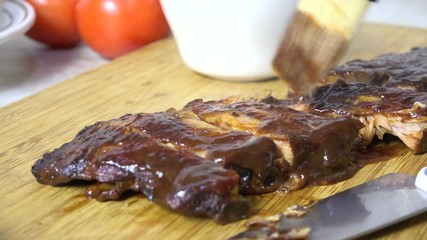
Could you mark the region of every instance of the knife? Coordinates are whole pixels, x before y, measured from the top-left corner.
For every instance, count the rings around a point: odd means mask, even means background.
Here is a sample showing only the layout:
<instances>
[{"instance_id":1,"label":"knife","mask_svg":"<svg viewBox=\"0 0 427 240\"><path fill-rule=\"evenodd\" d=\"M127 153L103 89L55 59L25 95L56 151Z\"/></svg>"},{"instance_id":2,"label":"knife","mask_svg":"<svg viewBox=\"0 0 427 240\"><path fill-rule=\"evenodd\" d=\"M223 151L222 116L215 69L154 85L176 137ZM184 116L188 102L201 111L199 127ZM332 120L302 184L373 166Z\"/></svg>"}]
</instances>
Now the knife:
<instances>
[{"instance_id":1,"label":"knife","mask_svg":"<svg viewBox=\"0 0 427 240\"><path fill-rule=\"evenodd\" d=\"M281 236L281 234L293 234L302 229L306 229L306 235L301 237L311 239L342 239L357 238L427 211L427 167L423 167L416 176L398 173L391 173L378 178L319 201L308 208L306 212L301 216L295 216L281 215L273 225L266 225L256 228L248 230L230 238L234 240L239 239L272 239L272 236Z\"/></svg>"}]
</instances>

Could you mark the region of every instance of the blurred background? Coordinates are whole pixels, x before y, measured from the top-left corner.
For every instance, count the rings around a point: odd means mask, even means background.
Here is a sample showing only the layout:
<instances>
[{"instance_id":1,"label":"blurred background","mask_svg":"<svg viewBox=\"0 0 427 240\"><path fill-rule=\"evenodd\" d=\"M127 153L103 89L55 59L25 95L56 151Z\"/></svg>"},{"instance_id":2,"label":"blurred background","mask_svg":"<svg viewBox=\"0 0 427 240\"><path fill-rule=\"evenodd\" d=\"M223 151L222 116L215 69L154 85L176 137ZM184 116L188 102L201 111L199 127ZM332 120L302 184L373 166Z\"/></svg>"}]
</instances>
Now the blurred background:
<instances>
[{"instance_id":1,"label":"blurred background","mask_svg":"<svg viewBox=\"0 0 427 240\"><path fill-rule=\"evenodd\" d=\"M4 106L56 84L109 62L83 44L76 48L68 49L49 49L44 46L33 41L24 36L19 36L14 39L0 45L0 107ZM427 29L427 0L380 0L376 3L372 4L365 17L365 22L379 23L421 28Z\"/></svg>"}]
</instances>

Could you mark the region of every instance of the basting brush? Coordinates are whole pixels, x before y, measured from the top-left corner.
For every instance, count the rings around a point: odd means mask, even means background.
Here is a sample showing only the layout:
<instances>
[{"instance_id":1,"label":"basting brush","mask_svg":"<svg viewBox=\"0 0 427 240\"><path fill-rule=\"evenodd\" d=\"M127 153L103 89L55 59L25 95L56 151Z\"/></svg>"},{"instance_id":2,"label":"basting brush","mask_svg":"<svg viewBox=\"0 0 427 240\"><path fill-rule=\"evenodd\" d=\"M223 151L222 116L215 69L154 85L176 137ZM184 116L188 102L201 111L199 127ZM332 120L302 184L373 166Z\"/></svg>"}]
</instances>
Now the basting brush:
<instances>
[{"instance_id":1,"label":"basting brush","mask_svg":"<svg viewBox=\"0 0 427 240\"><path fill-rule=\"evenodd\" d=\"M298 4L297 10L280 45L273 62L273 67L281 79L285 80L289 85L290 90L296 93L308 93L316 86L322 83L322 79L330 67L336 63L349 44L369 4L369 0L301 0Z\"/></svg>"}]
</instances>

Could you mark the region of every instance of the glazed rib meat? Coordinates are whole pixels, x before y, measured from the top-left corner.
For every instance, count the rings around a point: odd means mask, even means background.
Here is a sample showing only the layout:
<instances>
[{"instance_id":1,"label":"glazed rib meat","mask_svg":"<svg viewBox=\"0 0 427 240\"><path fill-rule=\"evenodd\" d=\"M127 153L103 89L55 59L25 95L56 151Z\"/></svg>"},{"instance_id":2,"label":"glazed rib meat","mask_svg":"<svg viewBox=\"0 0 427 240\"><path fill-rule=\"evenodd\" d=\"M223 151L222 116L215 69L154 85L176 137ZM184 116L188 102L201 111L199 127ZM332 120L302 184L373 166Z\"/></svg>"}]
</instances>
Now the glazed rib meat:
<instances>
[{"instance_id":1,"label":"glazed rib meat","mask_svg":"<svg viewBox=\"0 0 427 240\"><path fill-rule=\"evenodd\" d=\"M381 86L402 88L407 89L412 89L418 91L427 91L427 48L415 48L410 51L405 53L392 53L381 55L370 60L353 60L341 65L332 68L324 79L327 82L334 82L339 79L345 80L347 82L363 82Z\"/></svg>"},{"instance_id":2,"label":"glazed rib meat","mask_svg":"<svg viewBox=\"0 0 427 240\"><path fill-rule=\"evenodd\" d=\"M73 180L95 180L99 183L87 188L87 195L101 201L119 198L126 191L131 190L142 193L150 200L164 207L183 214L188 215L211 217L220 223L228 223L248 216L250 210L248 201L239 195L239 176L235 171L226 169L219 164L196 155L184 149L177 149L157 140L135 125L142 115L128 115L119 119L96 123L83 129L72 141L51 152L44 155L42 159L38 160L32 168L32 172L40 183L54 185L54 186L67 183Z\"/></svg>"},{"instance_id":3,"label":"glazed rib meat","mask_svg":"<svg viewBox=\"0 0 427 240\"><path fill-rule=\"evenodd\" d=\"M240 174L240 194L256 194L274 191L278 189L284 177L284 173L281 170L278 150L275 144L270 138L264 137L259 137L243 132L222 130L212 125L202 121L193 113L188 111L177 111L171 108L167 111L158 113L142 113L138 114L131 126L148 134L162 143L171 145L175 148L187 150L203 158L214 161L228 169L232 169Z\"/></svg>"},{"instance_id":4,"label":"glazed rib meat","mask_svg":"<svg viewBox=\"0 0 427 240\"><path fill-rule=\"evenodd\" d=\"M175 192L171 186L165 186L161 184L152 184L158 176L153 173L160 174L166 178L170 178L174 176L171 172L175 171L180 172L197 171L207 179L215 180L215 176L207 169L178 164L186 158L195 158L214 169L229 169L228 174L232 174L233 179L238 174L237 185L230 179L224 183L212 183L226 188L232 198L238 198L238 194L256 194L274 191L280 187L288 173L282 170L280 155L274 141L267 137L257 136L243 132L223 130L200 120L193 112L170 110L157 113L143 113L123 116L119 119L102 122L86 128L77 135L75 139L50 153L45 155L33 166L33 173L39 182L52 185L56 185L68 182L72 180L95 180L103 184L88 188L87 193L92 197L101 200L117 199L127 190L142 192L150 199L173 210L181 211L189 215L203 215L199 212L191 213L191 207L187 208L178 205L173 207L168 204L172 201L166 195ZM248 214L240 209L247 209L247 202L240 200L241 207L236 207L235 214L226 212L212 213L207 211L204 215L214 217L220 222L226 222L236 220L237 216L244 217ZM207 198L203 204L213 205L212 209L235 211L226 207L238 201L225 202L217 206ZM142 165L152 173L141 175L134 172ZM190 184L203 188L206 183L195 178L195 182ZM211 194L201 191L195 202L204 200L201 196ZM176 185L181 183L175 181L166 183ZM150 191L156 189L159 193L155 195ZM195 204L193 208L199 211L200 207ZM150 186L151 190L144 188L144 184ZM157 157L159 162L164 161L160 166L156 162ZM160 152L165 152L163 156Z\"/></svg>"},{"instance_id":5,"label":"glazed rib meat","mask_svg":"<svg viewBox=\"0 0 427 240\"><path fill-rule=\"evenodd\" d=\"M86 191L87 196L103 201L121 198L123 193L130 190L144 194L148 199L166 208L187 215L211 217L220 223L226 223L247 217L250 209L248 201L241 195L256 194L274 191L284 186L290 189L300 188L306 184L321 184L330 183L350 177L358 168L354 163L353 151L357 142L357 134L362 125L358 121L347 118L326 118L276 105L272 105L258 101L239 101L228 99L221 101L204 102L200 100L193 101L181 110L170 109L164 112L131 114L115 119L98 123L84 128L72 141L46 154L34 164L31 171L40 183L56 186L76 180L93 181Z\"/></svg>"},{"instance_id":6,"label":"glazed rib meat","mask_svg":"<svg viewBox=\"0 0 427 240\"><path fill-rule=\"evenodd\" d=\"M292 189L301 187L307 184L318 184L334 182L352 175L358 169L354 164L354 157L351 152L356 147L358 131L363 126L356 120L345 118L328 118L294 110L285 106L270 104L258 101L240 101L230 98L225 100L204 102L200 100L196 100L188 104L184 109L194 112L204 121L224 129L247 132L255 135L268 137L274 140L280 151L285 162L281 164L286 172L290 172L292 176L287 183L288 187Z\"/></svg>"},{"instance_id":7,"label":"glazed rib meat","mask_svg":"<svg viewBox=\"0 0 427 240\"><path fill-rule=\"evenodd\" d=\"M427 151L427 138L426 134L427 122L427 94L423 92L417 92L410 89L405 89L390 87L377 86L364 83L347 83L341 80L335 83L319 87L313 91L312 95L309 99L308 103L294 104L294 108L332 117L350 116L358 119L366 126L361 130L361 134L365 140L365 144L369 144L375 134L381 139L385 133L399 137L416 155Z\"/></svg>"}]
</instances>

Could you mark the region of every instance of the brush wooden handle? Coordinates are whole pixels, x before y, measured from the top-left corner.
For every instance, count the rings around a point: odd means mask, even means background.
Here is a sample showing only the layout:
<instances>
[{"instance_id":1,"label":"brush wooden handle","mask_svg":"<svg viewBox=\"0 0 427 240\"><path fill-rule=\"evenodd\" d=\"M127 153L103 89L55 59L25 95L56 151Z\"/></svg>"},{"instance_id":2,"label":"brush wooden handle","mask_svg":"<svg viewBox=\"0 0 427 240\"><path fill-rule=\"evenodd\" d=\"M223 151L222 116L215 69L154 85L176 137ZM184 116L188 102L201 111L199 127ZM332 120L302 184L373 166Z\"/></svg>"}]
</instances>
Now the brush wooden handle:
<instances>
[{"instance_id":1,"label":"brush wooden handle","mask_svg":"<svg viewBox=\"0 0 427 240\"><path fill-rule=\"evenodd\" d=\"M323 77L331 66L336 63L348 45L359 25L361 19L369 4L369 0L301 0L293 20L286 33L274 59L273 66L276 71L281 78L288 82L290 89L297 93L307 93L311 91L313 87L322 83Z\"/></svg>"},{"instance_id":2,"label":"brush wooden handle","mask_svg":"<svg viewBox=\"0 0 427 240\"><path fill-rule=\"evenodd\" d=\"M369 0L301 0L298 5L298 10L306 14L311 16L316 23L327 31L332 33L339 34L345 38L350 39L355 31L358 27L362 17L369 5Z\"/></svg>"}]
</instances>

